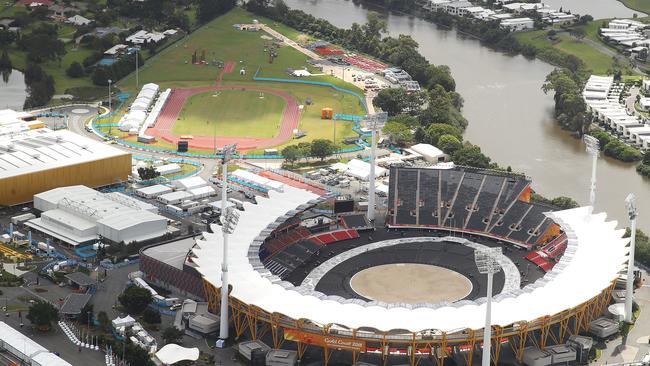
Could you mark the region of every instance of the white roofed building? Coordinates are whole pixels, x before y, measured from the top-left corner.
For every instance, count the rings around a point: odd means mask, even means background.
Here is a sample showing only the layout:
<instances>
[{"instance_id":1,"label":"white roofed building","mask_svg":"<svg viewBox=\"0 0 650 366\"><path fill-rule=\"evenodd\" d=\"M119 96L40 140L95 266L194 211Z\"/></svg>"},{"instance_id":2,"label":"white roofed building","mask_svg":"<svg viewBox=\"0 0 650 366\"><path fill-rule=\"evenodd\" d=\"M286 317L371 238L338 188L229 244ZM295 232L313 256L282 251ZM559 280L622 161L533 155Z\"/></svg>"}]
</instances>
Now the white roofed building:
<instances>
[{"instance_id":1,"label":"white roofed building","mask_svg":"<svg viewBox=\"0 0 650 366\"><path fill-rule=\"evenodd\" d=\"M103 238L117 243L121 242L128 243L158 238L165 234L167 230L166 218L157 214L157 207L132 198L121 193L102 193L84 186L70 186L58 188L38 194L34 196L34 208L42 212L41 217L29 221L26 225L45 234L56 238L72 246L88 244Z\"/></svg>"}]
</instances>

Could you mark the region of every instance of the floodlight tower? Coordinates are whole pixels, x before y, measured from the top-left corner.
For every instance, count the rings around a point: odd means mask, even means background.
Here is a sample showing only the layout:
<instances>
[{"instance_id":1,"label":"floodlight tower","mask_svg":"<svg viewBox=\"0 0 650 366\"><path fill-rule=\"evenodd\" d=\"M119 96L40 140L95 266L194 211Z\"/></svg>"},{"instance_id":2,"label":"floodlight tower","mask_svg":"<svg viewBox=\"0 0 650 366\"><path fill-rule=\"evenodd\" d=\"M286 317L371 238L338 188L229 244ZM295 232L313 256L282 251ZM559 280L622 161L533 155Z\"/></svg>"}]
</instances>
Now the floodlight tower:
<instances>
[{"instance_id":1,"label":"floodlight tower","mask_svg":"<svg viewBox=\"0 0 650 366\"><path fill-rule=\"evenodd\" d=\"M502 248L499 247L495 248L475 249L475 262L479 272L482 274L487 274L487 291L486 314L483 341L482 362L482 366L490 366L491 360L491 307L492 299L493 277L494 274L500 271L500 266L498 262L498 258L502 252Z\"/></svg>"},{"instance_id":2,"label":"floodlight tower","mask_svg":"<svg viewBox=\"0 0 650 366\"><path fill-rule=\"evenodd\" d=\"M110 79L108 79L108 99L109 107L108 116L110 119L112 112L112 107L111 88L112 80ZM112 123L109 123L109 139L112 133Z\"/></svg>"},{"instance_id":3,"label":"floodlight tower","mask_svg":"<svg viewBox=\"0 0 650 366\"><path fill-rule=\"evenodd\" d=\"M136 88L139 88L139 62L138 51L140 51L139 47L135 47L135 61L136 71L135 75L136 83Z\"/></svg>"},{"instance_id":4,"label":"floodlight tower","mask_svg":"<svg viewBox=\"0 0 650 366\"><path fill-rule=\"evenodd\" d=\"M227 194L227 185L228 162L236 152L236 144L224 146L222 150L223 157L222 164L222 188L221 211L221 218L223 237L222 279L221 293L220 326L220 332L219 337L221 347L225 347L225 344L228 337L228 290L229 286L228 277L228 235L233 233L238 222L239 216L238 212L232 207L226 210Z\"/></svg>"},{"instance_id":5,"label":"floodlight tower","mask_svg":"<svg viewBox=\"0 0 650 366\"><path fill-rule=\"evenodd\" d=\"M377 113L367 116L366 121L366 128L371 129L371 150L370 171L369 180L368 203L368 209L367 216L368 220L374 224L375 216L375 201L376 197L375 190L375 171L376 149L376 132L382 130L387 120L387 112L380 112L382 113Z\"/></svg>"},{"instance_id":6,"label":"floodlight tower","mask_svg":"<svg viewBox=\"0 0 650 366\"><path fill-rule=\"evenodd\" d=\"M635 250L636 228L636 221L638 213L636 206L634 194L629 194L625 200L629 218L631 223L631 234L630 247L628 261L625 306L625 321L632 324L632 307L633 301L634 271Z\"/></svg>"},{"instance_id":7,"label":"floodlight tower","mask_svg":"<svg viewBox=\"0 0 650 366\"><path fill-rule=\"evenodd\" d=\"M594 137L590 135L584 135L583 140L586 145L586 150L588 154L592 156L592 170L590 192L589 198L590 210L590 214L592 213L595 207L596 196L597 168L597 162L599 155L600 147L599 140Z\"/></svg>"}]
</instances>

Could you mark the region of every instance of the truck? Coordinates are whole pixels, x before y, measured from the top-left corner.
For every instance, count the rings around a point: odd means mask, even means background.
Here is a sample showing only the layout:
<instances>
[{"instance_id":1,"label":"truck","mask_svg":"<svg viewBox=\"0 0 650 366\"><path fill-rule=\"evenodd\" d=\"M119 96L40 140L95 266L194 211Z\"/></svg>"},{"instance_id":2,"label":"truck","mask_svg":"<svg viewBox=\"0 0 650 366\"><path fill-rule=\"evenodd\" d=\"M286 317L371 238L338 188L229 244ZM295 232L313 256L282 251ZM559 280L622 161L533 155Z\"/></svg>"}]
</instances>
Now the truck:
<instances>
[{"instance_id":1,"label":"truck","mask_svg":"<svg viewBox=\"0 0 650 366\"><path fill-rule=\"evenodd\" d=\"M228 202L229 202L235 205L235 207L239 210L244 210L244 206L243 202L237 199L233 198L228 198Z\"/></svg>"}]
</instances>

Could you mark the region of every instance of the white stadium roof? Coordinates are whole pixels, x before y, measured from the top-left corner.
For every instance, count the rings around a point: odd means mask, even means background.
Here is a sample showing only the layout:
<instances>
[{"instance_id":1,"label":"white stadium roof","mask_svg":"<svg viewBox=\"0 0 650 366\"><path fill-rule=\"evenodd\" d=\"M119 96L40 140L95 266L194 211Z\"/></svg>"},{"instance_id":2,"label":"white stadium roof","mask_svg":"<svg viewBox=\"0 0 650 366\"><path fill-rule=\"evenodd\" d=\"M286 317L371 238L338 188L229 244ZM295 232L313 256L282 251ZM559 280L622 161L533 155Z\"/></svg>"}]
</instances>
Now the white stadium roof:
<instances>
[{"instance_id":1,"label":"white stadium roof","mask_svg":"<svg viewBox=\"0 0 650 366\"><path fill-rule=\"evenodd\" d=\"M72 165L123 155L128 155L128 153L108 145L73 133L65 130L54 131L44 128L21 133L16 135L0 137L0 179Z\"/></svg>"},{"instance_id":2,"label":"white stadium roof","mask_svg":"<svg viewBox=\"0 0 650 366\"><path fill-rule=\"evenodd\" d=\"M464 301L448 305L402 305L390 304L386 306L348 301L337 296L329 296L284 282L268 271L258 272L254 267L263 268L257 256L262 239L274 228L309 205L317 202L318 195L286 185L284 192L270 191L269 198L258 197L257 205L245 203L245 211L241 213L240 224L229 238L229 272L232 289L231 296L246 304L254 305L270 313L279 313L294 319L308 319L320 325L335 324L352 329L370 327L383 331L402 329L411 332L433 329L449 332L465 328L482 329L484 322L484 300ZM617 230L615 221L607 222L605 213L590 215L587 206L548 214L562 228L568 236L568 248L558 264L541 279L521 289L495 296L492 312L493 325L507 326L520 321L531 321L543 316L556 314L564 310L575 307L598 295L612 284L626 264L628 239L622 239L623 230ZM193 259L198 271L211 283L217 287L221 287L222 237L219 228L215 227L213 233L205 233L193 251L197 258Z\"/></svg>"},{"instance_id":3,"label":"white stadium roof","mask_svg":"<svg viewBox=\"0 0 650 366\"><path fill-rule=\"evenodd\" d=\"M184 360L196 361L199 357L199 349L195 347L191 348L187 348L176 344L171 343L166 345L156 352L155 355L163 364L171 365L177 362Z\"/></svg>"}]
</instances>

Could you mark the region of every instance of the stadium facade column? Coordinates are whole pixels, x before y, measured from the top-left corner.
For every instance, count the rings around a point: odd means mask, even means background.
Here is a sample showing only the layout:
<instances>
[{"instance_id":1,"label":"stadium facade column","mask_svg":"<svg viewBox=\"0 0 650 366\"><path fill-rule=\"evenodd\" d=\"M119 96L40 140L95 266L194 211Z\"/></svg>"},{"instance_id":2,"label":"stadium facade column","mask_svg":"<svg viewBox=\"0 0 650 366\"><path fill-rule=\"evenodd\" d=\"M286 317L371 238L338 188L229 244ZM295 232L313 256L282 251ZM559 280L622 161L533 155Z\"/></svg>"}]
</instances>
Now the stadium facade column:
<instances>
[{"instance_id":1,"label":"stadium facade column","mask_svg":"<svg viewBox=\"0 0 650 366\"><path fill-rule=\"evenodd\" d=\"M638 212L636 206L634 194L629 194L626 199L626 206L630 222L631 230L628 261L626 285L625 312L625 320L628 324L633 322L633 302L634 270L636 231L636 224Z\"/></svg>"},{"instance_id":2,"label":"stadium facade column","mask_svg":"<svg viewBox=\"0 0 650 366\"><path fill-rule=\"evenodd\" d=\"M376 152L377 136L376 138L377 131L381 131L386 123L388 117L386 112L371 114L366 117L366 128L371 129L371 150L368 195L368 209L367 216L368 220L374 224L376 208L375 201L376 201L375 184L376 177L375 170Z\"/></svg>"},{"instance_id":3,"label":"stadium facade column","mask_svg":"<svg viewBox=\"0 0 650 366\"><path fill-rule=\"evenodd\" d=\"M238 214L232 206L227 212L226 208L228 183L227 185L228 162L236 152L236 145L228 145L223 147L222 152L223 157L222 164L222 178L221 217L223 237L222 275L220 321L220 330L218 346L224 347L229 334L228 302L229 292L228 269L228 235L234 231L238 220Z\"/></svg>"}]
</instances>

